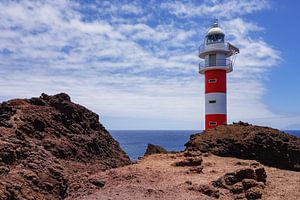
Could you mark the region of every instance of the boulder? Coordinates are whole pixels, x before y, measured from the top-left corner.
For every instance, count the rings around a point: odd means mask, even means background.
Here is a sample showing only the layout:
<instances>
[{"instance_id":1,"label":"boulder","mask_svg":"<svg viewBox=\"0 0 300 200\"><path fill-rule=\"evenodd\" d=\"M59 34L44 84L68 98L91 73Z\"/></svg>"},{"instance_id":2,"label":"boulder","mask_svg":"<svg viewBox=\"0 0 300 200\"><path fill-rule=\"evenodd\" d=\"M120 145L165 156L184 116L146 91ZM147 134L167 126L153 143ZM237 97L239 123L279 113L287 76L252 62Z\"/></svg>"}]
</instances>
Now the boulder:
<instances>
[{"instance_id":1,"label":"boulder","mask_svg":"<svg viewBox=\"0 0 300 200\"><path fill-rule=\"evenodd\" d=\"M233 185L246 179L249 180L249 179L265 183L266 181L267 176L264 168L262 167L258 169L255 170L249 167L250 168L242 168L237 170L233 172L227 173L222 176L212 183L215 187L218 187L229 188L229 186ZM259 173L256 172L258 171Z\"/></svg>"},{"instance_id":2,"label":"boulder","mask_svg":"<svg viewBox=\"0 0 300 200\"><path fill-rule=\"evenodd\" d=\"M194 151L209 152L221 156L235 157L245 159L250 159L258 161L263 164L283 169L300 171L300 138L290 135L279 130L270 128L268 127L256 126L243 122L239 122L232 125L222 125L191 136L189 142L185 144L186 148L186 151Z\"/></svg>"},{"instance_id":3,"label":"boulder","mask_svg":"<svg viewBox=\"0 0 300 200\"><path fill-rule=\"evenodd\" d=\"M88 182L88 174L120 166L126 165L131 163L129 158L99 121L99 116L91 111L80 105L73 103L68 95L64 93L51 96L43 93L39 98L23 99L14 99L0 104L0 199L37 199L62 199L69 197L82 186L87 187L81 189L88 192L91 183ZM79 188L74 188L75 185L80 185ZM88 184L80 184L86 182Z\"/></svg>"},{"instance_id":4,"label":"boulder","mask_svg":"<svg viewBox=\"0 0 300 200\"><path fill-rule=\"evenodd\" d=\"M246 191L245 196L245 197L249 200L261 199L262 197L262 190L260 188L254 187Z\"/></svg>"},{"instance_id":5,"label":"boulder","mask_svg":"<svg viewBox=\"0 0 300 200\"><path fill-rule=\"evenodd\" d=\"M147 156L145 155L158 154L163 154L168 153L168 151L162 147L158 145L150 144L148 144L146 151L144 155Z\"/></svg>"},{"instance_id":6,"label":"boulder","mask_svg":"<svg viewBox=\"0 0 300 200\"><path fill-rule=\"evenodd\" d=\"M247 168L242 168L237 170L233 172L227 173L220 177L215 181L212 182L212 186L229 190L235 197L235 199L241 199L245 198L250 199L260 199L262 196L262 191L265 187L265 184L267 176L265 171L263 167L261 167L257 169Z\"/></svg>"}]
</instances>

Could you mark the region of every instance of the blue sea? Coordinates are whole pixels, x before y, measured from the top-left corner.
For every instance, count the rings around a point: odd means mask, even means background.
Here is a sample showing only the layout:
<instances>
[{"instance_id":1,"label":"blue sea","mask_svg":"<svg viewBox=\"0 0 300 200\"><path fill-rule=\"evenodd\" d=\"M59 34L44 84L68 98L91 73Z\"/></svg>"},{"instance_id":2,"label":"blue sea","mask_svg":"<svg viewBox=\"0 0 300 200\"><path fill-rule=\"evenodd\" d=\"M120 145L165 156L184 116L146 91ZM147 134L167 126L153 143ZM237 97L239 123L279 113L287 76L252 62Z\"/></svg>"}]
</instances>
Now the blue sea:
<instances>
[{"instance_id":1,"label":"blue sea","mask_svg":"<svg viewBox=\"0 0 300 200\"><path fill-rule=\"evenodd\" d=\"M184 150L184 145L189 139L190 135L201 132L196 130L111 130L110 132L115 139L119 142L122 148L132 160L137 160L139 156L143 156L147 147L147 144L151 143L154 144L159 145L170 151L177 151ZM300 130L287 130L284 132L300 137Z\"/></svg>"}]
</instances>

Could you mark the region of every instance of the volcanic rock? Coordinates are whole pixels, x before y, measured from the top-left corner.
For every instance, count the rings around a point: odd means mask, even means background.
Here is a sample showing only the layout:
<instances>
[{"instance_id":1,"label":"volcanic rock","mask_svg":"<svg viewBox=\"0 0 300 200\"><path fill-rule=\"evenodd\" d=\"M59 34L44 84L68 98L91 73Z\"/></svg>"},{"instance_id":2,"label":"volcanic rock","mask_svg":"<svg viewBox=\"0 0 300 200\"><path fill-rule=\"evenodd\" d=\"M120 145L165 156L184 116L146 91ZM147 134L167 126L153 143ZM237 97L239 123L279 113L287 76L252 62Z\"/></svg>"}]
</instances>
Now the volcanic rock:
<instances>
[{"instance_id":1,"label":"volcanic rock","mask_svg":"<svg viewBox=\"0 0 300 200\"><path fill-rule=\"evenodd\" d=\"M242 168L233 172L227 173L220 177L215 181L211 182L211 184L203 184L199 185L190 183L191 186L187 189L194 191L197 191L209 196L216 198L220 198L220 193L219 189L224 189L230 191L236 199L242 198L253 199L260 199L262 196L262 191L265 187L264 186L266 179L266 175L265 171L263 167L255 170L251 168ZM261 182L262 179L265 182ZM258 174L257 171L255 171L258 170Z\"/></svg>"},{"instance_id":2,"label":"volcanic rock","mask_svg":"<svg viewBox=\"0 0 300 200\"><path fill-rule=\"evenodd\" d=\"M262 197L262 192L260 188L255 187L253 188L252 188L247 191L246 190L245 197L249 200L261 199Z\"/></svg>"},{"instance_id":3,"label":"volcanic rock","mask_svg":"<svg viewBox=\"0 0 300 200\"><path fill-rule=\"evenodd\" d=\"M243 168L233 172L227 173L219 178L215 181L212 182L212 185L217 188L222 188L227 189L232 193L234 194L236 199L244 198L244 197L248 199L260 199L262 196L262 191L265 187L266 179L267 176L264 168L262 167L255 169L255 170L251 168Z\"/></svg>"},{"instance_id":4,"label":"volcanic rock","mask_svg":"<svg viewBox=\"0 0 300 200\"><path fill-rule=\"evenodd\" d=\"M203 154L199 151L185 151L183 155L186 157L195 157L200 156Z\"/></svg>"},{"instance_id":5,"label":"volcanic rock","mask_svg":"<svg viewBox=\"0 0 300 200\"><path fill-rule=\"evenodd\" d=\"M264 188L264 185L259 183L260 182L253 180L255 179L245 179L241 181L243 182L242 183L243 189L244 189L246 190L252 188L252 187L261 186L259 187Z\"/></svg>"},{"instance_id":6,"label":"volcanic rock","mask_svg":"<svg viewBox=\"0 0 300 200\"><path fill-rule=\"evenodd\" d=\"M182 167L189 166L201 166L203 160L202 157L198 156L199 157L189 157L185 158L182 160L174 163L174 166L178 166Z\"/></svg>"},{"instance_id":7,"label":"volcanic rock","mask_svg":"<svg viewBox=\"0 0 300 200\"><path fill-rule=\"evenodd\" d=\"M234 172L227 173L212 183L216 187L230 188L228 187L239 182L242 182L244 186L249 188L245 188L247 189L250 188L249 185L256 185L254 186L258 185L253 183L254 182L249 183L249 179L265 183L266 181L267 176L264 168L262 167L260 168L255 170L251 168L243 168L238 170ZM241 181L244 181L244 184L243 182Z\"/></svg>"},{"instance_id":8,"label":"volcanic rock","mask_svg":"<svg viewBox=\"0 0 300 200\"><path fill-rule=\"evenodd\" d=\"M195 184L188 188L189 190L201 192L201 193L211 197L217 198L221 197L220 196L219 190L210 185L197 185Z\"/></svg>"},{"instance_id":9,"label":"volcanic rock","mask_svg":"<svg viewBox=\"0 0 300 200\"><path fill-rule=\"evenodd\" d=\"M105 186L105 181L101 180L91 180L92 184L93 184L101 188Z\"/></svg>"},{"instance_id":10,"label":"volcanic rock","mask_svg":"<svg viewBox=\"0 0 300 200\"><path fill-rule=\"evenodd\" d=\"M185 144L186 148L186 151L194 151L209 152L221 156L235 157L239 158L256 160L263 164L283 169L287 169L296 171L300 171L300 138L287 134L279 130L271 128L251 125L243 122L239 122L232 125L222 125L191 136L189 142Z\"/></svg>"},{"instance_id":11,"label":"volcanic rock","mask_svg":"<svg viewBox=\"0 0 300 200\"><path fill-rule=\"evenodd\" d=\"M203 173L203 168L205 168L201 165L202 166L196 166L189 169L188 173L199 173L197 174Z\"/></svg>"},{"instance_id":12,"label":"volcanic rock","mask_svg":"<svg viewBox=\"0 0 300 200\"><path fill-rule=\"evenodd\" d=\"M109 133L99 122L99 116L82 106L71 102L70 97L66 94L63 93L52 96L42 94L39 98L23 99L14 99L0 104L0 199L62 199L72 196L72 192L80 190L82 185L88 188L92 188L88 181L88 174L95 171L104 170L130 164L130 161L128 157ZM83 187L83 190L89 190ZM86 184L80 184L86 182Z\"/></svg>"},{"instance_id":13,"label":"volcanic rock","mask_svg":"<svg viewBox=\"0 0 300 200\"><path fill-rule=\"evenodd\" d=\"M146 151L144 155L146 156L147 155L155 154L168 153L168 151L162 147L158 145L150 144L148 144Z\"/></svg>"},{"instance_id":14,"label":"volcanic rock","mask_svg":"<svg viewBox=\"0 0 300 200\"><path fill-rule=\"evenodd\" d=\"M219 199L226 200L241 199L245 200L246 198L251 199L259 198L268 199L299 199L300 193L299 187L300 173L294 171L278 169L261 164L251 167L252 160L243 160L232 157L223 157L212 155L203 158L202 166L204 167L203 173L188 173L186 172L194 167L189 166L183 167L174 166L174 162L179 162L185 158L184 152L178 153L156 154L145 156L138 161L135 165L130 165L93 174L92 178L102 180L108 183L102 188L98 188L97 191L86 196L80 196L76 198L70 198L67 200L89 200L93 199L114 200L127 200L131 199L146 200L177 200L186 199L190 200L215 199L219 193ZM215 187L211 184L220 177L224 177L225 174L237 174L240 180L240 177L252 177L254 174L256 179L246 178L234 184L223 187ZM264 169L268 176L266 184L258 180L255 170L262 168L261 173ZM236 165L237 162L247 162L248 166L242 165ZM207 163L214 163L208 165Z\"/></svg>"}]
</instances>

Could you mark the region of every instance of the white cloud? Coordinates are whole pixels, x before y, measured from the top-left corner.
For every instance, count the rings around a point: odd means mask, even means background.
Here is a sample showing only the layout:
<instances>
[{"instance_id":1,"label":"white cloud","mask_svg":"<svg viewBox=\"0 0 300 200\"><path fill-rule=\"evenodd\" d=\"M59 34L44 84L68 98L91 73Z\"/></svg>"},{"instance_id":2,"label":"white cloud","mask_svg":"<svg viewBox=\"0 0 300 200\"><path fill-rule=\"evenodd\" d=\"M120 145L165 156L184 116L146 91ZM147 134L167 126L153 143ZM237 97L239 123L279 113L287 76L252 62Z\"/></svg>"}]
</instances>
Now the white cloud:
<instances>
[{"instance_id":1,"label":"white cloud","mask_svg":"<svg viewBox=\"0 0 300 200\"><path fill-rule=\"evenodd\" d=\"M133 119L161 119L161 124L154 128L160 128L165 121L184 122L169 128L199 129L203 127L204 98L203 89L203 78L197 74L197 46L202 41L203 27L204 22L199 19L192 19L196 16L201 17L216 13L227 17L221 22L228 34L228 38L242 50L237 59L234 73L229 75L229 114L231 120L263 118L267 119L281 117L282 114L273 113L262 100L265 90L262 78L267 70L275 66L280 60L280 53L261 38L255 38L250 34L262 31L262 27L238 17L232 18L232 16L238 16L267 8L267 1L215 1L213 6L207 2L197 6L192 3L184 4L179 2L161 5L166 10L159 10L149 15L149 11L154 5L142 5L127 3L117 3L102 1L83 5L69 1L47 2L42 1L0 2L0 44L0 52L12 52L10 53L0 53L0 77L1 100L17 97L26 97L37 96L43 92L52 94L63 91L70 93L74 100L89 107L105 117L120 117ZM192 17L179 22L181 16ZM176 14L179 18L175 18L168 13ZM128 14L138 15L130 19ZM114 124L111 128L118 127ZM269 119L269 123L275 122Z\"/></svg>"},{"instance_id":2,"label":"white cloud","mask_svg":"<svg viewBox=\"0 0 300 200\"><path fill-rule=\"evenodd\" d=\"M139 14L143 13L143 10L139 7L135 5L134 5L124 4L126 5L121 5L121 10L129 13L136 14L136 15Z\"/></svg>"},{"instance_id":3,"label":"white cloud","mask_svg":"<svg viewBox=\"0 0 300 200\"><path fill-rule=\"evenodd\" d=\"M236 65L236 71L234 74L235 77L250 77L254 75L258 76L270 68L276 66L281 60L280 56L280 52L268 44L261 38L254 38L250 37L250 32L258 32L263 30L263 28L258 26L255 24L246 21L240 18L236 18L224 22L223 25L226 31L227 37L229 37L231 42L239 47L241 53L237 56Z\"/></svg>"},{"instance_id":4,"label":"white cloud","mask_svg":"<svg viewBox=\"0 0 300 200\"><path fill-rule=\"evenodd\" d=\"M206 1L202 4L194 3L190 1L184 3L184 2L177 1L173 2L173 1L162 4L162 8L169 10L173 14L179 17L186 17L205 16L209 16L230 18L234 16L250 13L268 8L269 4L264 0L253 0L249 1L245 0L230 0L228 1Z\"/></svg>"}]
</instances>

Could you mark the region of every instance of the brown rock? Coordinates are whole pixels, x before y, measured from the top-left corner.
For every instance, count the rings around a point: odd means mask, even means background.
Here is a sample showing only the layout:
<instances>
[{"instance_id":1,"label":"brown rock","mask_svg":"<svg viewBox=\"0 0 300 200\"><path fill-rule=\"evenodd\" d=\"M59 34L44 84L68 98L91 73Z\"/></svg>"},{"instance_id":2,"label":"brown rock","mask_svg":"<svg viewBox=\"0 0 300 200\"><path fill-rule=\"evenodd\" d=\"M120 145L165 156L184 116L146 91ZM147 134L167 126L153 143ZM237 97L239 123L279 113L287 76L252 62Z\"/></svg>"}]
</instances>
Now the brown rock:
<instances>
[{"instance_id":1,"label":"brown rock","mask_svg":"<svg viewBox=\"0 0 300 200\"><path fill-rule=\"evenodd\" d=\"M245 166L249 166L249 165L247 162L243 162L239 161L234 164L236 165Z\"/></svg>"},{"instance_id":2,"label":"brown rock","mask_svg":"<svg viewBox=\"0 0 300 200\"><path fill-rule=\"evenodd\" d=\"M257 162L254 162L250 164L250 166L255 168L261 165Z\"/></svg>"},{"instance_id":3,"label":"brown rock","mask_svg":"<svg viewBox=\"0 0 300 200\"><path fill-rule=\"evenodd\" d=\"M202 163L203 159L200 157L190 157L186 158L184 160L180 161L174 163L175 166L200 166Z\"/></svg>"},{"instance_id":4,"label":"brown rock","mask_svg":"<svg viewBox=\"0 0 300 200\"><path fill-rule=\"evenodd\" d=\"M242 185L245 190L247 190L253 187L254 187L258 186L258 182L253 179L246 179L242 180Z\"/></svg>"},{"instance_id":5,"label":"brown rock","mask_svg":"<svg viewBox=\"0 0 300 200\"><path fill-rule=\"evenodd\" d=\"M185 157L197 157L202 155L203 154L199 151L185 151L184 154Z\"/></svg>"},{"instance_id":6,"label":"brown rock","mask_svg":"<svg viewBox=\"0 0 300 200\"><path fill-rule=\"evenodd\" d=\"M242 181L244 179L253 179L257 178L255 176L254 170L250 168L243 168L245 169L241 169L237 170L235 175L238 182ZM262 168L263 170L265 169L263 168Z\"/></svg>"},{"instance_id":7,"label":"brown rock","mask_svg":"<svg viewBox=\"0 0 300 200\"><path fill-rule=\"evenodd\" d=\"M62 93L52 96L43 94L38 98L11 100L0 104L0 186L0 199L34 199L63 199L72 196L75 187L81 186L84 191L88 192L90 188L88 184L79 184L88 178L82 175L86 172L94 172L125 165L130 163L128 156L122 151L119 145L99 122L99 116L84 107L72 102L67 94Z\"/></svg>"},{"instance_id":8,"label":"brown rock","mask_svg":"<svg viewBox=\"0 0 300 200\"><path fill-rule=\"evenodd\" d=\"M4 166L0 166L0 175L8 173L10 171L9 168Z\"/></svg>"},{"instance_id":9,"label":"brown rock","mask_svg":"<svg viewBox=\"0 0 300 200\"><path fill-rule=\"evenodd\" d=\"M246 191L245 196L248 200L262 199L260 198L262 198L262 193L261 189L260 189L256 187L252 188Z\"/></svg>"},{"instance_id":10,"label":"brown rock","mask_svg":"<svg viewBox=\"0 0 300 200\"><path fill-rule=\"evenodd\" d=\"M231 188L230 186L230 191L234 194L239 194L243 192L244 188L242 183L239 182L233 185L232 186Z\"/></svg>"},{"instance_id":11,"label":"brown rock","mask_svg":"<svg viewBox=\"0 0 300 200\"><path fill-rule=\"evenodd\" d=\"M220 196L219 190L209 185L194 185L188 188L188 189L193 191L197 191L202 193L208 196L216 198L219 198Z\"/></svg>"},{"instance_id":12,"label":"brown rock","mask_svg":"<svg viewBox=\"0 0 300 200\"><path fill-rule=\"evenodd\" d=\"M236 184L238 182L240 182L244 179L254 179L256 178L254 170L250 168L242 168L244 169L240 169L234 172L228 173L221 177L217 180L213 182L213 185L216 187L221 187L228 188L228 186Z\"/></svg>"},{"instance_id":13,"label":"brown rock","mask_svg":"<svg viewBox=\"0 0 300 200\"><path fill-rule=\"evenodd\" d=\"M248 199L256 199L261 198L262 194L262 189L264 189L264 183L266 180L266 176L267 178L265 171L263 167L256 169L255 170L251 168L243 168L230 173L227 173L219 178L215 181L212 182L212 186L220 188L221 187L230 190L230 192L234 194L235 195L235 199L240 199L245 197ZM256 170L258 170L257 174Z\"/></svg>"},{"instance_id":14,"label":"brown rock","mask_svg":"<svg viewBox=\"0 0 300 200\"><path fill-rule=\"evenodd\" d=\"M91 180L91 183L95 185L96 186L101 188L105 186L105 181L99 179L97 180Z\"/></svg>"},{"instance_id":15,"label":"brown rock","mask_svg":"<svg viewBox=\"0 0 300 200\"><path fill-rule=\"evenodd\" d=\"M202 154L204 157L207 157L211 155L211 153L207 152L206 152Z\"/></svg>"},{"instance_id":16,"label":"brown rock","mask_svg":"<svg viewBox=\"0 0 300 200\"><path fill-rule=\"evenodd\" d=\"M168 153L168 151L162 147L158 145L150 144L148 144L146 151L144 155L146 156L147 155L155 154Z\"/></svg>"},{"instance_id":17,"label":"brown rock","mask_svg":"<svg viewBox=\"0 0 300 200\"><path fill-rule=\"evenodd\" d=\"M185 181L185 184L190 185L192 185L192 182L190 181Z\"/></svg>"},{"instance_id":18,"label":"brown rock","mask_svg":"<svg viewBox=\"0 0 300 200\"><path fill-rule=\"evenodd\" d=\"M225 156L256 160L263 164L284 169L300 171L300 148L300 138L290 135L278 130L267 127L255 126L242 122L231 125L223 125L213 129L209 129L201 133L190 136L190 140L186 145L186 151L194 151L209 152L221 156Z\"/></svg>"},{"instance_id":19,"label":"brown rock","mask_svg":"<svg viewBox=\"0 0 300 200\"><path fill-rule=\"evenodd\" d=\"M246 122L238 121L240 122L235 123L237 122L233 122L234 125L243 126L247 126L252 125Z\"/></svg>"},{"instance_id":20,"label":"brown rock","mask_svg":"<svg viewBox=\"0 0 300 200\"><path fill-rule=\"evenodd\" d=\"M234 196L234 200L245 200L246 198L245 199L245 194L243 193L239 193L241 194L235 194Z\"/></svg>"},{"instance_id":21,"label":"brown rock","mask_svg":"<svg viewBox=\"0 0 300 200\"><path fill-rule=\"evenodd\" d=\"M198 166L190 168L188 172L191 173L199 173L197 174L203 173L203 166Z\"/></svg>"},{"instance_id":22,"label":"brown rock","mask_svg":"<svg viewBox=\"0 0 300 200\"><path fill-rule=\"evenodd\" d=\"M263 167L259 167L261 168L258 168L255 170L256 178L257 181L264 182L265 184L267 176L267 175L264 168Z\"/></svg>"}]
</instances>

